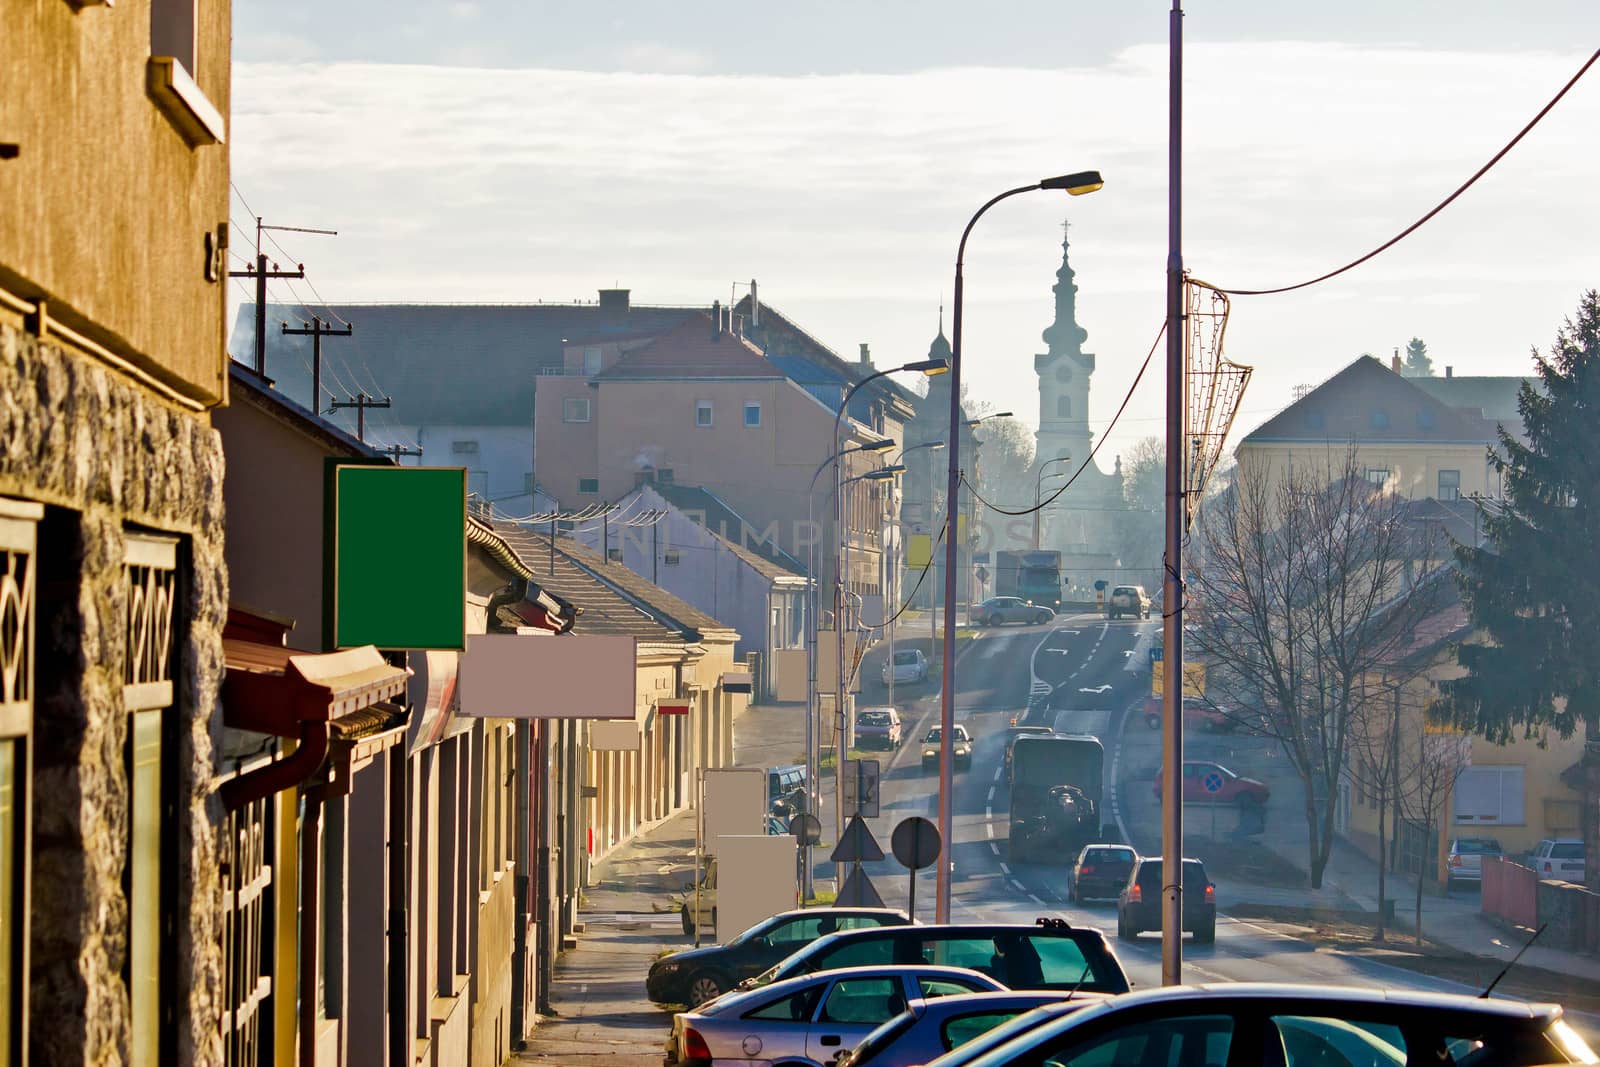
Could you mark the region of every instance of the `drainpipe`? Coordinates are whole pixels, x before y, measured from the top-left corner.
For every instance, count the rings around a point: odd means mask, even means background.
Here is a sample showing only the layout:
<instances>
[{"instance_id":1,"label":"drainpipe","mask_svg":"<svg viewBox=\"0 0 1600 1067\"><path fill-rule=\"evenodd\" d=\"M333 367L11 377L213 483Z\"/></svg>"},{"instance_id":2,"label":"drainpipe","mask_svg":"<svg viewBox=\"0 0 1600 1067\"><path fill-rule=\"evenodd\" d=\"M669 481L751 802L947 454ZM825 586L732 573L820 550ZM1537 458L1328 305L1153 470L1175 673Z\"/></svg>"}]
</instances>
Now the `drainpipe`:
<instances>
[{"instance_id":1,"label":"drainpipe","mask_svg":"<svg viewBox=\"0 0 1600 1067\"><path fill-rule=\"evenodd\" d=\"M228 811L237 811L279 792L296 787L308 781L323 765L330 746L330 724L325 721L300 720L296 747L290 755L227 781L219 789L220 796Z\"/></svg>"}]
</instances>

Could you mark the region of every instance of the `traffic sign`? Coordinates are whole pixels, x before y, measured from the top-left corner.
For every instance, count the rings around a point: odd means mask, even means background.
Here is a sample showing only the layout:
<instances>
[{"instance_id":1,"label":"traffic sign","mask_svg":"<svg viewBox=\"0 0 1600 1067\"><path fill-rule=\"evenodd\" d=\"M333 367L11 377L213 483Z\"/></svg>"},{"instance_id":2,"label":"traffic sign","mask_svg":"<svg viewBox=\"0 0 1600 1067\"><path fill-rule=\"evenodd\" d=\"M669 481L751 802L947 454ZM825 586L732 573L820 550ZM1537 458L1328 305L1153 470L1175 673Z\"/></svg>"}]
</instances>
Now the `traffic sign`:
<instances>
[{"instance_id":1,"label":"traffic sign","mask_svg":"<svg viewBox=\"0 0 1600 1067\"><path fill-rule=\"evenodd\" d=\"M820 841L821 825L816 816L806 812L801 812L792 817L789 824L789 833L797 839L799 845L815 845Z\"/></svg>"},{"instance_id":2,"label":"traffic sign","mask_svg":"<svg viewBox=\"0 0 1600 1067\"><path fill-rule=\"evenodd\" d=\"M880 814L880 762L875 760L845 760L843 780L845 784L844 809L846 815L860 815L867 818L877 818Z\"/></svg>"},{"instance_id":3,"label":"traffic sign","mask_svg":"<svg viewBox=\"0 0 1600 1067\"><path fill-rule=\"evenodd\" d=\"M860 815L852 815L846 826L840 840L829 857L833 863L855 863L880 860L884 858L883 852Z\"/></svg>"},{"instance_id":4,"label":"traffic sign","mask_svg":"<svg viewBox=\"0 0 1600 1067\"><path fill-rule=\"evenodd\" d=\"M1207 792L1215 794L1221 791L1224 785L1224 779L1220 772L1216 771L1211 771L1206 774L1203 779L1203 785Z\"/></svg>"},{"instance_id":5,"label":"traffic sign","mask_svg":"<svg viewBox=\"0 0 1600 1067\"><path fill-rule=\"evenodd\" d=\"M883 908L885 904L868 877L860 868L855 867L839 888L836 898L836 904L840 906L867 907Z\"/></svg>"},{"instance_id":6,"label":"traffic sign","mask_svg":"<svg viewBox=\"0 0 1600 1067\"><path fill-rule=\"evenodd\" d=\"M931 866L936 863L941 849L941 839L937 827L926 818L915 816L902 820L894 829L892 835L892 852L900 863L913 871Z\"/></svg>"}]
</instances>

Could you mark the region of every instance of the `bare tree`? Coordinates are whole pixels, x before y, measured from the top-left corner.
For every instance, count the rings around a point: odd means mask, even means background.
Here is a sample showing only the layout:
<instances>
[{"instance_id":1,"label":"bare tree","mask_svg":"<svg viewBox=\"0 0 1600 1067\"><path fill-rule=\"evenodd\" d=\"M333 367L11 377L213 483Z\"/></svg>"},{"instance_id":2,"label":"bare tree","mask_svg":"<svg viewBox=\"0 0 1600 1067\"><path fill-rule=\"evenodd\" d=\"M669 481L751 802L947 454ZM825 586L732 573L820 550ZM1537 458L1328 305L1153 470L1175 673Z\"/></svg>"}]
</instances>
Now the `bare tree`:
<instances>
[{"instance_id":1,"label":"bare tree","mask_svg":"<svg viewBox=\"0 0 1600 1067\"><path fill-rule=\"evenodd\" d=\"M1206 504L1196 578L1189 585L1196 648L1209 664L1208 690L1227 692L1234 713L1276 741L1303 784L1310 885L1320 887L1331 850L1337 788L1371 696L1364 680L1395 662L1414 624L1427 614L1438 584L1414 580L1429 568L1432 549L1406 519L1406 502L1383 486L1368 483L1353 448L1324 467L1294 467L1275 472L1263 465L1241 464L1230 490Z\"/></svg>"},{"instance_id":2,"label":"bare tree","mask_svg":"<svg viewBox=\"0 0 1600 1067\"><path fill-rule=\"evenodd\" d=\"M1399 743L1404 695L1404 685L1390 683L1385 675L1368 687L1368 694L1352 733L1352 753L1355 764L1346 771L1349 778L1377 809L1377 829L1378 861L1377 882L1379 903L1374 940L1381 942L1386 939L1387 909L1387 874L1393 855L1390 846L1394 824L1399 819Z\"/></svg>"},{"instance_id":3,"label":"bare tree","mask_svg":"<svg viewBox=\"0 0 1600 1067\"><path fill-rule=\"evenodd\" d=\"M1422 854L1418 867L1415 891L1415 937L1419 947L1424 941L1422 906L1425 883L1430 864L1437 860L1437 851L1430 846L1431 832L1443 824L1444 808L1461 774L1470 765L1470 739L1451 728L1431 725L1425 710L1429 701L1412 701L1409 731L1403 727L1399 745L1398 800L1404 817L1423 828Z\"/></svg>"}]
</instances>

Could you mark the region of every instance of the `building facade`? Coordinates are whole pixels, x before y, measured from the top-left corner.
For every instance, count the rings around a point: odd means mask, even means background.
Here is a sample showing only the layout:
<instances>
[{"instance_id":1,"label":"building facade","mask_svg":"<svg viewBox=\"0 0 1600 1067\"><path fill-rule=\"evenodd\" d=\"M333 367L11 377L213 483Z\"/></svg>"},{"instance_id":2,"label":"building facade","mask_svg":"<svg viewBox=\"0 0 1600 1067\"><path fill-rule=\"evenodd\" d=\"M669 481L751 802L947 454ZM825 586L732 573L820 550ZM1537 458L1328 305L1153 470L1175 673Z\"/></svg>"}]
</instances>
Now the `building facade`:
<instances>
[{"instance_id":1,"label":"building facade","mask_svg":"<svg viewBox=\"0 0 1600 1067\"><path fill-rule=\"evenodd\" d=\"M228 205L227 121L230 85L230 11L227 2L199 7L137 1L119 6L11 5L4 16L7 56L0 105L0 400L0 514L5 540L6 691L0 695L0 835L8 851L0 893L0 1063L79 1064L120 1061L220 1065L223 1053L216 1012L223 957L217 806L209 793L227 592L222 529L222 452L208 414L228 397L223 327Z\"/></svg>"}]
</instances>

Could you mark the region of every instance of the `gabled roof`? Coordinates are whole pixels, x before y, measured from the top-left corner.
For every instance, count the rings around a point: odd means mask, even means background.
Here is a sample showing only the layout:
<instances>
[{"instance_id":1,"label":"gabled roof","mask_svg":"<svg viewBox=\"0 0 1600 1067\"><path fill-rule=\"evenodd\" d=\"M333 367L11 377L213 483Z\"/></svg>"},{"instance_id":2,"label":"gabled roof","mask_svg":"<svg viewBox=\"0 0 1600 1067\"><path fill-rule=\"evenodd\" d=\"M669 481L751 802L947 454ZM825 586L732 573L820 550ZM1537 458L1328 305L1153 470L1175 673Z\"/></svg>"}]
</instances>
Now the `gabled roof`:
<instances>
[{"instance_id":1,"label":"gabled roof","mask_svg":"<svg viewBox=\"0 0 1600 1067\"><path fill-rule=\"evenodd\" d=\"M803 575L807 572L805 565L770 541L760 540L760 530L714 492L704 487L654 483L649 487L675 508L693 517L698 516L701 523L708 531L735 546L792 574Z\"/></svg>"},{"instance_id":2,"label":"gabled roof","mask_svg":"<svg viewBox=\"0 0 1600 1067\"><path fill-rule=\"evenodd\" d=\"M754 308L752 298L747 294L732 310L744 319L746 335L760 346L775 363L780 362L789 376L799 383L813 385L834 382L854 384L879 369L846 360L764 300L759 305L759 322L752 322ZM886 376L869 385L864 392L887 395L907 409L916 403L917 395ZM796 357L803 359L816 373L809 374L796 364Z\"/></svg>"},{"instance_id":3,"label":"gabled roof","mask_svg":"<svg viewBox=\"0 0 1600 1067\"><path fill-rule=\"evenodd\" d=\"M1400 376L1371 356L1362 356L1247 435L1241 443L1294 442L1419 443L1489 443L1495 440L1494 425L1477 412L1449 406L1411 380Z\"/></svg>"},{"instance_id":4,"label":"gabled roof","mask_svg":"<svg viewBox=\"0 0 1600 1067\"><path fill-rule=\"evenodd\" d=\"M745 547L708 529L706 532L718 543L725 547L729 552L768 580L791 579L802 583L805 579L803 573L792 570L768 559Z\"/></svg>"},{"instance_id":5,"label":"gabled roof","mask_svg":"<svg viewBox=\"0 0 1600 1067\"><path fill-rule=\"evenodd\" d=\"M610 367L596 375L597 380L755 379L780 380L784 378L782 371L767 361L756 346L726 329L716 330L709 316L694 314L652 341L625 354Z\"/></svg>"},{"instance_id":6,"label":"gabled roof","mask_svg":"<svg viewBox=\"0 0 1600 1067\"><path fill-rule=\"evenodd\" d=\"M280 322L297 328L315 313L326 319L349 321L354 334L323 341L323 382L326 388L375 388L392 398L391 419L399 425L531 425L535 381L541 370L562 367L564 340L575 338L594 340L665 332L691 316L704 316L702 307L629 307L618 311L595 304L335 304L310 308L272 303L267 308L267 372L287 394L309 399L312 338L281 333ZM240 306L228 348L241 359L255 347L254 304Z\"/></svg>"},{"instance_id":7,"label":"gabled roof","mask_svg":"<svg viewBox=\"0 0 1600 1067\"><path fill-rule=\"evenodd\" d=\"M1522 422L1518 404L1519 391L1524 383L1537 387L1540 379L1511 376L1461 376L1429 377L1407 379L1449 406L1475 411L1490 422L1502 424L1515 435L1522 436Z\"/></svg>"}]
</instances>

